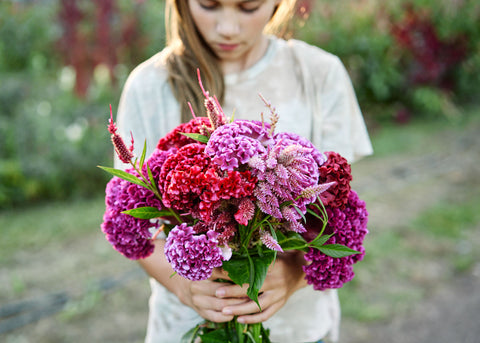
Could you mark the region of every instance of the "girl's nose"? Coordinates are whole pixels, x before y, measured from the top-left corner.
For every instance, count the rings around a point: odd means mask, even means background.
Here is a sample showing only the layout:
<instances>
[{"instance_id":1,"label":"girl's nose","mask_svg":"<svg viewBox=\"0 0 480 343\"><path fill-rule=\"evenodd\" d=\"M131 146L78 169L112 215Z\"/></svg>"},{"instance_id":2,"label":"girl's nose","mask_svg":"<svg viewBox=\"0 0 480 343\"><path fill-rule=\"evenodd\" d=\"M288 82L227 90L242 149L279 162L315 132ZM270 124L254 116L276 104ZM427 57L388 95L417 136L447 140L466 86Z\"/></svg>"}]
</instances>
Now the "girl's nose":
<instances>
[{"instance_id":1,"label":"girl's nose","mask_svg":"<svg viewBox=\"0 0 480 343\"><path fill-rule=\"evenodd\" d=\"M232 13L231 11L223 11L219 16L216 27L217 32L222 36L227 37L232 37L240 32L240 24L237 17L236 13Z\"/></svg>"}]
</instances>

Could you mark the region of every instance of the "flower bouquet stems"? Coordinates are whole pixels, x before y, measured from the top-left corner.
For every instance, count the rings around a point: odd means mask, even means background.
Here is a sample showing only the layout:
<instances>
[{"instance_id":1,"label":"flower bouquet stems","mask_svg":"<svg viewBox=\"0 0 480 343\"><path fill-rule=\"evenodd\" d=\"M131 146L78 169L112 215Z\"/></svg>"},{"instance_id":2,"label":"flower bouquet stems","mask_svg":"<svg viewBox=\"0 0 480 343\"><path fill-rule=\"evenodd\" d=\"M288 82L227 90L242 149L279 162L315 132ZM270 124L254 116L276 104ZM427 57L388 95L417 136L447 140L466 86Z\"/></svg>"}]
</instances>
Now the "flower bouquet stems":
<instances>
[{"instance_id":1,"label":"flower bouquet stems","mask_svg":"<svg viewBox=\"0 0 480 343\"><path fill-rule=\"evenodd\" d=\"M215 323L208 321L199 324L184 335L182 339L181 343L195 343L199 342L206 343L217 343L221 342L238 343L270 343L269 334L269 330L265 329L262 323L250 324L243 324L238 322L236 316L232 321L221 323Z\"/></svg>"}]
</instances>

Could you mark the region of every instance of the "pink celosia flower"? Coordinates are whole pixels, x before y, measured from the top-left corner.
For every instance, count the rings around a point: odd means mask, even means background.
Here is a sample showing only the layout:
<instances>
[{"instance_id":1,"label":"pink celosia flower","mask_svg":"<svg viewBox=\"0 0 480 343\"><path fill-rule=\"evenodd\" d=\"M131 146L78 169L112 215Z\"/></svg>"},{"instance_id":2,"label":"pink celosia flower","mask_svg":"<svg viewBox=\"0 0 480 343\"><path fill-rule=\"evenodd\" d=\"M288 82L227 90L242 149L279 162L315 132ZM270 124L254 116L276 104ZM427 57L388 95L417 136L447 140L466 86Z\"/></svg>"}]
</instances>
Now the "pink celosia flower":
<instances>
[{"instance_id":1,"label":"pink celosia flower","mask_svg":"<svg viewBox=\"0 0 480 343\"><path fill-rule=\"evenodd\" d=\"M260 234L260 238L263 244L268 248L275 251L282 252L283 252L283 250L279 244L268 231L261 230Z\"/></svg>"},{"instance_id":2,"label":"pink celosia flower","mask_svg":"<svg viewBox=\"0 0 480 343\"><path fill-rule=\"evenodd\" d=\"M252 219L254 215L255 211L255 206L253 202L248 198L242 198L238 206L238 210L235 214L234 217L238 223L244 225L248 225L248 221Z\"/></svg>"},{"instance_id":3,"label":"pink celosia flower","mask_svg":"<svg viewBox=\"0 0 480 343\"><path fill-rule=\"evenodd\" d=\"M231 171L248 162L255 155L264 153L266 150L265 146L272 142L271 138L268 133L267 127L260 122L239 120L232 123L223 125L213 132L207 144L205 151L221 169Z\"/></svg>"},{"instance_id":4,"label":"pink celosia flower","mask_svg":"<svg viewBox=\"0 0 480 343\"><path fill-rule=\"evenodd\" d=\"M248 162L258 180L258 184L254 191L254 195L257 199L257 205L264 212L278 219L283 219L289 222L285 227L298 232L302 232L306 229L297 221L301 219L301 216L293 206L295 206L304 213L306 212L306 205L313 201L312 197L307 198L301 196L305 189L309 189L318 184L318 165L314 157L316 149L310 147L306 147L299 144L286 144L285 141L294 142L288 137L276 141L274 145L270 146L265 154L258 154Z\"/></svg>"},{"instance_id":5,"label":"pink celosia flower","mask_svg":"<svg viewBox=\"0 0 480 343\"><path fill-rule=\"evenodd\" d=\"M190 280L196 281L208 279L211 275L214 268L221 267L223 258L222 249L216 245L219 243L217 239L218 233L209 230L206 234L194 235L193 228L184 223L171 230L167 238L164 248L165 255L167 260L175 271L181 276Z\"/></svg>"}]
</instances>

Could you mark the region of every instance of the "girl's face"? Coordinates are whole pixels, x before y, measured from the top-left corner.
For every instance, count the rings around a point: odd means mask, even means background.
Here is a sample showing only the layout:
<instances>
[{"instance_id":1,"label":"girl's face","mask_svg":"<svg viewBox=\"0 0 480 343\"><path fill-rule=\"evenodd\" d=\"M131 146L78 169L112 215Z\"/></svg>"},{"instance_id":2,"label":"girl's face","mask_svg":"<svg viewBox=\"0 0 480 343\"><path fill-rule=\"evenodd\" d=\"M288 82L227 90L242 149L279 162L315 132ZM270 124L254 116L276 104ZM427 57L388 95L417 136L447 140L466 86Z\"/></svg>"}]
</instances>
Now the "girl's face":
<instances>
[{"instance_id":1,"label":"girl's face","mask_svg":"<svg viewBox=\"0 0 480 343\"><path fill-rule=\"evenodd\" d=\"M282 0L188 0L191 14L198 30L203 38L220 60L224 73L237 72L248 68L261 58L265 52L268 44L267 38L263 33L264 28L271 18L275 8Z\"/></svg>"}]
</instances>

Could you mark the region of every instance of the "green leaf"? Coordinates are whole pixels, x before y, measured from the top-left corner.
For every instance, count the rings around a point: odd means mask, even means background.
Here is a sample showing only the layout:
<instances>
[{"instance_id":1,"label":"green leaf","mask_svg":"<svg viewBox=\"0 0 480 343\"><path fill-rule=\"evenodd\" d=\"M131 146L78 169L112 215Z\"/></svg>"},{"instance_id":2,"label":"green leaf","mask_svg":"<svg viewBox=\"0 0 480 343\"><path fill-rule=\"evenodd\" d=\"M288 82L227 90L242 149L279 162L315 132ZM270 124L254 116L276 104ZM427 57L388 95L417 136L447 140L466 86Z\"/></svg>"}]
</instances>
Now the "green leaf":
<instances>
[{"instance_id":1,"label":"green leaf","mask_svg":"<svg viewBox=\"0 0 480 343\"><path fill-rule=\"evenodd\" d=\"M304 213L295 205L293 205L294 208L299 214L302 218L304 223L306 223L306 219Z\"/></svg>"},{"instance_id":2,"label":"green leaf","mask_svg":"<svg viewBox=\"0 0 480 343\"><path fill-rule=\"evenodd\" d=\"M309 243L309 245L318 249L319 248L325 244L333 235L334 234L329 234L331 235L319 235L313 240Z\"/></svg>"},{"instance_id":3,"label":"green leaf","mask_svg":"<svg viewBox=\"0 0 480 343\"><path fill-rule=\"evenodd\" d=\"M207 136L196 133L179 133L181 134L192 139L206 144L207 143L209 139Z\"/></svg>"},{"instance_id":4,"label":"green leaf","mask_svg":"<svg viewBox=\"0 0 480 343\"><path fill-rule=\"evenodd\" d=\"M318 251L319 250L326 255L336 258L339 258L349 256L354 254L358 254L361 253L357 251L349 248L340 244L330 244L326 245L322 245L321 247L317 247Z\"/></svg>"},{"instance_id":5,"label":"green leaf","mask_svg":"<svg viewBox=\"0 0 480 343\"><path fill-rule=\"evenodd\" d=\"M312 215L321 220L322 222L325 221L325 218L321 216L317 213L311 209L309 208L307 208L307 212ZM314 206L315 206L320 209L320 207L316 204L311 205Z\"/></svg>"},{"instance_id":6,"label":"green leaf","mask_svg":"<svg viewBox=\"0 0 480 343\"><path fill-rule=\"evenodd\" d=\"M217 330L211 331L205 334L200 335L202 343L223 343L228 342L230 341L226 331L223 329L219 329Z\"/></svg>"},{"instance_id":7,"label":"green leaf","mask_svg":"<svg viewBox=\"0 0 480 343\"><path fill-rule=\"evenodd\" d=\"M136 218L143 219L150 219L168 216L170 216L173 214L168 210L158 210L158 208L152 207L140 207L135 209L127 210L126 210L121 213L127 214Z\"/></svg>"},{"instance_id":8,"label":"green leaf","mask_svg":"<svg viewBox=\"0 0 480 343\"><path fill-rule=\"evenodd\" d=\"M124 171L119 169L112 168L100 166L97 166L100 168L113 175L137 185L139 185L148 189L148 186L141 180L135 176Z\"/></svg>"},{"instance_id":9,"label":"green leaf","mask_svg":"<svg viewBox=\"0 0 480 343\"><path fill-rule=\"evenodd\" d=\"M307 247L307 243L305 239L300 235L297 233L290 231L285 234L281 233L283 232L277 231L276 236L277 234L277 240L284 251L291 250L302 250L306 248Z\"/></svg>"},{"instance_id":10,"label":"green leaf","mask_svg":"<svg viewBox=\"0 0 480 343\"><path fill-rule=\"evenodd\" d=\"M156 197L160 197L160 193L156 184L155 180L153 176L153 174L148 164L147 165L147 171L151 187L153 187L154 191L154 193L158 196Z\"/></svg>"},{"instance_id":11,"label":"green leaf","mask_svg":"<svg viewBox=\"0 0 480 343\"><path fill-rule=\"evenodd\" d=\"M195 338L198 336L198 332L200 328L200 324L191 329L182 336L180 343L191 343L195 342Z\"/></svg>"},{"instance_id":12,"label":"green leaf","mask_svg":"<svg viewBox=\"0 0 480 343\"><path fill-rule=\"evenodd\" d=\"M142 154L140 160L139 166L140 170L141 170L145 160L146 152L147 145L146 144L146 139L144 142L144 146L142 152Z\"/></svg>"},{"instance_id":13,"label":"green leaf","mask_svg":"<svg viewBox=\"0 0 480 343\"><path fill-rule=\"evenodd\" d=\"M272 263L275 257L275 252L266 251L261 258L259 255L251 255L248 253L244 255L234 254L230 260L223 263L223 268L227 271L229 276L235 284L242 286L244 284L250 284L246 294L260 307L258 300L258 293L263 284L269 267Z\"/></svg>"}]
</instances>

